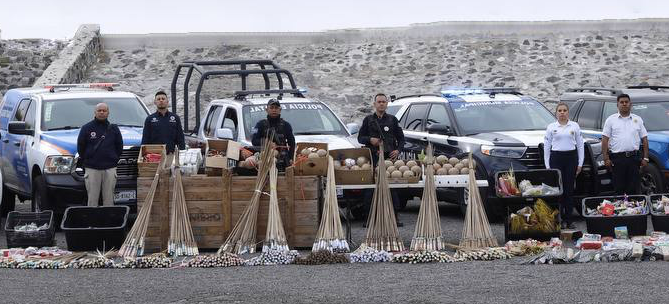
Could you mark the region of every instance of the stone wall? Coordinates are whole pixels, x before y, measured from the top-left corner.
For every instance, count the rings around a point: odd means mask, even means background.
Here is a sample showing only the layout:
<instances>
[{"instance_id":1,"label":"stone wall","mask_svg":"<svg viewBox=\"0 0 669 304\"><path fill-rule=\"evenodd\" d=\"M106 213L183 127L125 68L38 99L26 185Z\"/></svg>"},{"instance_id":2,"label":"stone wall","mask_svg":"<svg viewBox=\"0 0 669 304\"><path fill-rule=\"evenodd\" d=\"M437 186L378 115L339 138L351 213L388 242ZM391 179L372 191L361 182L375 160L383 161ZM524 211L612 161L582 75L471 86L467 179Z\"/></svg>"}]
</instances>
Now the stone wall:
<instances>
[{"instance_id":1,"label":"stone wall","mask_svg":"<svg viewBox=\"0 0 669 304\"><path fill-rule=\"evenodd\" d=\"M370 112L370 99L377 91L397 95L420 93L434 93L447 86L487 87L496 86L513 86L541 101L556 100L567 88L579 86L597 86L616 87L645 84L669 84L669 20L639 20L618 22L506 23L465 23L453 25L424 25L405 28L311 33L192 34L103 36L104 49L95 65L85 77L85 81L119 81L125 90L136 92L149 105L157 89L168 90L176 64L186 60L271 59L294 74L299 86L308 88L308 95L326 102L347 122L360 122L363 115ZM205 99L229 96L239 82L227 78L204 89Z\"/></svg>"},{"instance_id":2,"label":"stone wall","mask_svg":"<svg viewBox=\"0 0 669 304\"><path fill-rule=\"evenodd\" d=\"M41 39L14 39L12 40L0 40L0 95L11 88L22 87L30 87L43 73L46 68L57 58L58 54L64 47L67 42Z\"/></svg>"},{"instance_id":3,"label":"stone wall","mask_svg":"<svg viewBox=\"0 0 669 304\"><path fill-rule=\"evenodd\" d=\"M101 49L100 34L100 29L99 25L93 24L86 24L79 27L74 37L69 43L66 48L61 51L57 59L50 65L39 79L34 84L34 86L43 86L47 84L60 83L79 83L84 79L89 68L93 65L97 63L97 58Z\"/></svg>"}]
</instances>

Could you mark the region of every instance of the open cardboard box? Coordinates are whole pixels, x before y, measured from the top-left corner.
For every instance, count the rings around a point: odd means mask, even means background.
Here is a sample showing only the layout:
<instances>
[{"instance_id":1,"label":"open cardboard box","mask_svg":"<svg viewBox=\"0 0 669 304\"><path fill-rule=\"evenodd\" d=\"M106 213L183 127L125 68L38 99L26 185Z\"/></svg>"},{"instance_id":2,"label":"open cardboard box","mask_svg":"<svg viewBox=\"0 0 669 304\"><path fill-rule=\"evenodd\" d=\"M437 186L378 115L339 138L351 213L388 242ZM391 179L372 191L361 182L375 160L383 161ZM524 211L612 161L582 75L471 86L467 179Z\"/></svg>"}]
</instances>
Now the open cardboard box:
<instances>
[{"instance_id":1,"label":"open cardboard box","mask_svg":"<svg viewBox=\"0 0 669 304\"><path fill-rule=\"evenodd\" d=\"M335 170L335 180L336 184L343 185L372 184L374 183L374 176L373 169L369 169L367 170ZM356 159L361 156L365 157L371 161L371 153L369 148L353 148L351 149L341 149L329 151L329 154L333 157L335 161L341 161L347 158Z\"/></svg>"},{"instance_id":2,"label":"open cardboard box","mask_svg":"<svg viewBox=\"0 0 669 304\"><path fill-rule=\"evenodd\" d=\"M211 139L207 139L207 146L205 155L209 155L209 151L213 149L218 151L225 152L225 156L205 156L205 166L211 168L232 168L236 166L240 156L240 150L242 147L240 143L233 141L227 140Z\"/></svg>"},{"instance_id":3,"label":"open cardboard box","mask_svg":"<svg viewBox=\"0 0 669 304\"><path fill-rule=\"evenodd\" d=\"M322 149L328 151L328 143L310 143L302 142L300 143L296 143L296 147L293 158L293 163L294 171L296 176L305 176L309 175L322 176L326 176L328 167L328 161L327 154L325 157L311 158L301 158L301 152L303 149L312 147L318 149Z\"/></svg>"},{"instance_id":4,"label":"open cardboard box","mask_svg":"<svg viewBox=\"0 0 669 304\"><path fill-rule=\"evenodd\" d=\"M159 164L158 162L145 162L144 159L145 155L151 153L160 154L162 159L166 159L166 145L150 144L146 145L141 145L137 160L138 174L139 177L152 177L156 174ZM169 165L166 160L165 166L171 165L171 161Z\"/></svg>"}]
</instances>

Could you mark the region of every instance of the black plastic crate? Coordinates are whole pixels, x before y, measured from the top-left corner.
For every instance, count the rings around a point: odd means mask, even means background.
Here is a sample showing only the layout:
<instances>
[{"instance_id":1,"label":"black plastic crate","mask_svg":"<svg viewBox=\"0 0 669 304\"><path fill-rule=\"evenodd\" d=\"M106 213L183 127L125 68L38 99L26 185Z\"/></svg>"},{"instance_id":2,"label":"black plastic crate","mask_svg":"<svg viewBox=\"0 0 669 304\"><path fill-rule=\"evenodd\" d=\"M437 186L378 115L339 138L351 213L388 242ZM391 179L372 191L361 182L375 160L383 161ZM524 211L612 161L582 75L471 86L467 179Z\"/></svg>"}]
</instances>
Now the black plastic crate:
<instances>
[{"instance_id":1,"label":"black plastic crate","mask_svg":"<svg viewBox=\"0 0 669 304\"><path fill-rule=\"evenodd\" d=\"M47 211L37 212L23 212L13 211L8 214L5 224L5 232L7 240L7 244L8 248L23 247L28 247L32 246L37 247L53 246L55 233L54 216L52 211L48 210ZM16 231L14 227L21 225L29 224L34 222L38 227L48 223L48 228L44 230L32 231Z\"/></svg>"},{"instance_id":2,"label":"black plastic crate","mask_svg":"<svg viewBox=\"0 0 669 304\"><path fill-rule=\"evenodd\" d=\"M97 207L77 206L67 208L62 221L61 228L65 233L68 250L73 251L78 251L109 250L113 248L119 249L123 243L127 232L127 221L130 208L127 206L107 206Z\"/></svg>"},{"instance_id":3,"label":"black plastic crate","mask_svg":"<svg viewBox=\"0 0 669 304\"><path fill-rule=\"evenodd\" d=\"M552 187L557 187L559 190L557 194L552 195L530 196L503 196L497 191L499 182L499 177L510 172L508 171L499 171L495 173L495 192L497 197L501 199L506 204L530 204L535 202L539 197L547 203L551 205L557 205L559 197L562 195L563 189L561 173L558 169L537 169L533 170L514 171L516 182L519 185L522 180L529 180L534 185L541 185L542 183Z\"/></svg>"},{"instance_id":4,"label":"black plastic crate","mask_svg":"<svg viewBox=\"0 0 669 304\"><path fill-rule=\"evenodd\" d=\"M649 209L647 197L643 195L629 195L628 198L635 201L642 200L646 202L645 213L640 215L610 216L597 216L587 215L587 208L594 209L606 199L611 201L624 198L624 196L591 197L582 199L582 214L585 219L588 233L595 234L599 234L603 236L608 236L615 237L615 227L626 226L628 231L628 236L647 235L647 221Z\"/></svg>"},{"instance_id":5,"label":"black plastic crate","mask_svg":"<svg viewBox=\"0 0 669 304\"><path fill-rule=\"evenodd\" d=\"M657 194L655 195L650 195L648 201L651 218L652 223L654 231L661 231L669 233L669 215L667 215L663 212L659 213L653 211L652 204L654 201L660 199L663 195L669 197L669 194Z\"/></svg>"}]
</instances>

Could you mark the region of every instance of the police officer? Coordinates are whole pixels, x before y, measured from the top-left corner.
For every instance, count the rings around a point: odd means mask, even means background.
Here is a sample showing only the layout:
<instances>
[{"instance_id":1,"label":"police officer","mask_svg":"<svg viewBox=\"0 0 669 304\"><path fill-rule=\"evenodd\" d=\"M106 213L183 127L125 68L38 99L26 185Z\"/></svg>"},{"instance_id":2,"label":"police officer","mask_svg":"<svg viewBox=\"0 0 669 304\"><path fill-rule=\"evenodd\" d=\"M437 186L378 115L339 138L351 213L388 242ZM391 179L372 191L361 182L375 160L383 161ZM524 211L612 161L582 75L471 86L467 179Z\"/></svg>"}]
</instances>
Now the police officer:
<instances>
[{"instance_id":1,"label":"police officer","mask_svg":"<svg viewBox=\"0 0 669 304\"><path fill-rule=\"evenodd\" d=\"M358 138L359 143L363 144L371 150L374 167L377 165L379 157L379 146L383 144L385 159L395 160L398 157L405 141L403 132L400 126L397 118L393 115L386 113L388 103L388 99L386 95L382 93L378 93L374 98L374 103L375 113L365 117L359 131ZM399 220L397 212L399 208L399 197L396 191L391 188L391 191L398 227L404 226ZM373 195L373 190L370 189L365 192L365 211L368 211L371 204L371 200Z\"/></svg>"},{"instance_id":2,"label":"police officer","mask_svg":"<svg viewBox=\"0 0 669 304\"><path fill-rule=\"evenodd\" d=\"M95 108L95 116L93 120L81 127L77 142L77 151L85 169L85 186L87 190L88 198L87 206L98 206L100 192L102 192L103 202L103 206L113 206L114 202L114 191L116 183L116 168L123 149L123 141L121 133L118 127L107 120L109 113L109 107L104 103L98 103Z\"/></svg>"},{"instance_id":3,"label":"police officer","mask_svg":"<svg viewBox=\"0 0 669 304\"><path fill-rule=\"evenodd\" d=\"M622 94L617 97L617 105L619 112L609 116L604 123L602 141L602 151L605 164L613 172L613 182L616 193L620 195L627 194L629 195L636 194L640 185L640 168L648 165L648 148L647 131L641 118L637 115L631 113L631 100L628 94ZM641 142L643 146L643 154L640 153L639 149Z\"/></svg>"},{"instance_id":4,"label":"police officer","mask_svg":"<svg viewBox=\"0 0 669 304\"><path fill-rule=\"evenodd\" d=\"M280 102L276 99L273 98L268 101L266 110L267 114L267 118L260 121L255 125L252 137L252 144L255 146L262 146L262 140L268 136L272 132L274 132L274 136L272 139L274 148L278 150L279 152L277 167L282 170L289 166L295 150L295 139L293 133L292 126L286 121L281 118L281 107Z\"/></svg>"},{"instance_id":5,"label":"police officer","mask_svg":"<svg viewBox=\"0 0 669 304\"><path fill-rule=\"evenodd\" d=\"M168 103L167 94L163 91L158 91L155 95L154 104L156 105L157 111L146 118L144 125L142 141L142 145L147 144L165 144L168 155L169 154L174 152L176 146L181 150L185 149L185 140L180 118L175 114L168 111Z\"/></svg>"}]
</instances>

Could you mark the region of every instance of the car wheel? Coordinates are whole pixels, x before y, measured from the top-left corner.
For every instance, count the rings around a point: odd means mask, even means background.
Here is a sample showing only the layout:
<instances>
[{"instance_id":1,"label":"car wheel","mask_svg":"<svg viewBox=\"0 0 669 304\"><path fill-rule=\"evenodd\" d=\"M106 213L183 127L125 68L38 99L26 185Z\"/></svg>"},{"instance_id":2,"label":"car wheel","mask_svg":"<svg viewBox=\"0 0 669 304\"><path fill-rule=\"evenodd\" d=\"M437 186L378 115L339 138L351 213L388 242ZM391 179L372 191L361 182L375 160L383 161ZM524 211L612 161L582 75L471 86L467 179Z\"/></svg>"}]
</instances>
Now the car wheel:
<instances>
[{"instance_id":1,"label":"car wheel","mask_svg":"<svg viewBox=\"0 0 669 304\"><path fill-rule=\"evenodd\" d=\"M649 163L648 165L642 168L640 176L640 189L642 194L647 195L658 193L664 193L664 183L662 179L662 175L660 171L655 164Z\"/></svg>"},{"instance_id":2,"label":"car wheel","mask_svg":"<svg viewBox=\"0 0 669 304\"><path fill-rule=\"evenodd\" d=\"M0 206L0 217L6 217L8 213L15 209L15 194L3 186L4 182L2 173L0 170L0 199L1 197Z\"/></svg>"},{"instance_id":3,"label":"car wheel","mask_svg":"<svg viewBox=\"0 0 669 304\"><path fill-rule=\"evenodd\" d=\"M53 210L47 195L46 184L42 176L36 176L33 180L32 198L31 205L31 209L35 212L39 212L47 210Z\"/></svg>"}]
</instances>

